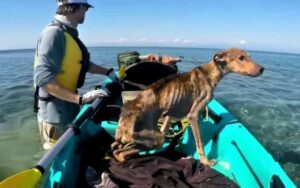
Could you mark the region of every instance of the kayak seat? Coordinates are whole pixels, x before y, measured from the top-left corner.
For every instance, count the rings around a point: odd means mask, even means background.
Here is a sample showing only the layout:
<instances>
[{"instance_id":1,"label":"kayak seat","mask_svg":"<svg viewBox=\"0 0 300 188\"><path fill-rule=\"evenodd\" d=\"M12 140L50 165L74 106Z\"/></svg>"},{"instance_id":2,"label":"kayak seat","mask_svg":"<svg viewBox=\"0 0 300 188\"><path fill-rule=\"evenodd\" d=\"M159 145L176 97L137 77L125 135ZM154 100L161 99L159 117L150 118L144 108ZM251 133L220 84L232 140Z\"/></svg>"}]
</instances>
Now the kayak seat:
<instances>
[{"instance_id":1,"label":"kayak seat","mask_svg":"<svg viewBox=\"0 0 300 188\"><path fill-rule=\"evenodd\" d=\"M128 91L132 91L144 89L135 85L134 84L142 85L147 87L148 86L153 83L163 78L177 73L178 71L176 66L163 64L158 62L141 62L143 63L139 63L133 64L127 67L125 72L125 76L123 80L123 85L125 89L123 90Z\"/></svg>"},{"instance_id":2,"label":"kayak seat","mask_svg":"<svg viewBox=\"0 0 300 188\"><path fill-rule=\"evenodd\" d=\"M104 111L103 117L105 117L101 120L106 121L118 121L121 111L121 106L115 105L107 105Z\"/></svg>"}]
</instances>

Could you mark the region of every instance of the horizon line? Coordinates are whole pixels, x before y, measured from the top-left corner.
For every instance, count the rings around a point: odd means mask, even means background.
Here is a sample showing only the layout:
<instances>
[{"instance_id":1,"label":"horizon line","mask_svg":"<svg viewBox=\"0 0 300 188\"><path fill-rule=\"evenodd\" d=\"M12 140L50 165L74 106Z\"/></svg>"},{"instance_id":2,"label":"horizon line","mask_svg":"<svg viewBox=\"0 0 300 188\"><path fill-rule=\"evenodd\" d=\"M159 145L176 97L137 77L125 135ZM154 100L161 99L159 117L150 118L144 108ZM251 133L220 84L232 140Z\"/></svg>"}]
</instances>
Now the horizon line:
<instances>
[{"instance_id":1,"label":"horizon line","mask_svg":"<svg viewBox=\"0 0 300 188\"><path fill-rule=\"evenodd\" d=\"M136 48L173 48L192 49L212 50L223 50L227 48L208 47L199 47L175 46L129 46L109 46L102 45L104 46L96 46L90 45L92 46L87 46L87 48ZM300 52L283 52L277 51L259 50L249 49L245 49L246 51L264 53L275 53L282 54L295 55L300 56ZM0 53L12 53L18 51L32 51L36 49L34 48L17 48L13 49L0 49ZM242 49L241 47L240 49Z\"/></svg>"}]
</instances>

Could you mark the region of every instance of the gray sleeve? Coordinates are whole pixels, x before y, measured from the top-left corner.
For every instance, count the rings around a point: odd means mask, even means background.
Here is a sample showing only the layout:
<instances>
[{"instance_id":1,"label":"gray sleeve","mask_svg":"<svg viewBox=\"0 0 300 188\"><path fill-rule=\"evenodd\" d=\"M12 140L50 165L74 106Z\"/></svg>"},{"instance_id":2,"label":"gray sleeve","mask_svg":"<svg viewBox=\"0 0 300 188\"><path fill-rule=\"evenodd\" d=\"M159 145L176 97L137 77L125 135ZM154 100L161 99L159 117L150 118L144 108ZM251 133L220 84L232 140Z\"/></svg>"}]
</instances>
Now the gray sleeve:
<instances>
[{"instance_id":1,"label":"gray sleeve","mask_svg":"<svg viewBox=\"0 0 300 188\"><path fill-rule=\"evenodd\" d=\"M65 49L65 45L66 41L63 30L56 26L48 26L43 32L38 42L36 54L37 54L36 64L34 70L34 81L36 86L42 87L54 79L56 75L60 72L62 63L64 57Z\"/></svg>"}]
</instances>

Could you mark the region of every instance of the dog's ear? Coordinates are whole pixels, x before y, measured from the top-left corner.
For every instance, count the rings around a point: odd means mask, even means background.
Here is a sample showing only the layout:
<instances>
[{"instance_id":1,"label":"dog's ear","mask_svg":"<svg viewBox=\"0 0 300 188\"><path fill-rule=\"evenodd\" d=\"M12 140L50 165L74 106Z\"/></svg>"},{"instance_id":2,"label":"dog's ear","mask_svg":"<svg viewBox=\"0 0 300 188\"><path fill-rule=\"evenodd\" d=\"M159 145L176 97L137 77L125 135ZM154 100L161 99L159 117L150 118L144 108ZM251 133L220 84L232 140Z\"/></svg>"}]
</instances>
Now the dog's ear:
<instances>
[{"instance_id":1,"label":"dog's ear","mask_svg":"<svg viewBox=\"0 0 300 188\"><path fill-rule=\"evenodd\" d=\"M214 62L218 63L222 63L225 62L225 57L224 59L225 55L225 52L224 51L220 51L216 53L213 58Z\"/></svg>"}]
</instances>

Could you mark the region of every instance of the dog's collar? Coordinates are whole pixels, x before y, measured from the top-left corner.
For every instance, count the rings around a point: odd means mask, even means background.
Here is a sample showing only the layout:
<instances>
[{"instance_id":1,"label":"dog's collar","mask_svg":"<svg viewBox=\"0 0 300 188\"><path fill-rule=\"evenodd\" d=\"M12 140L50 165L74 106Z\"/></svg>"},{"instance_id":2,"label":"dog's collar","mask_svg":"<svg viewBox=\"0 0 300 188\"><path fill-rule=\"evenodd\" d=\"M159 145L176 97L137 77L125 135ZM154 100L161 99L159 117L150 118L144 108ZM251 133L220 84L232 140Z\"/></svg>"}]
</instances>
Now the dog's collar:
<instances>
[{"instance_id":1,"label":"dog's collar","mask_svg":"<svg viewBox=\"0 0 300 188\"><path fill-rule=\"evenodd\" d=\"M224 71L222 70L226 70L223 68L225 68L226 62L218 62L214 61L214 63L218 71L219 71L222 77L224 75Z\"/></svg>"}]
</instances>

